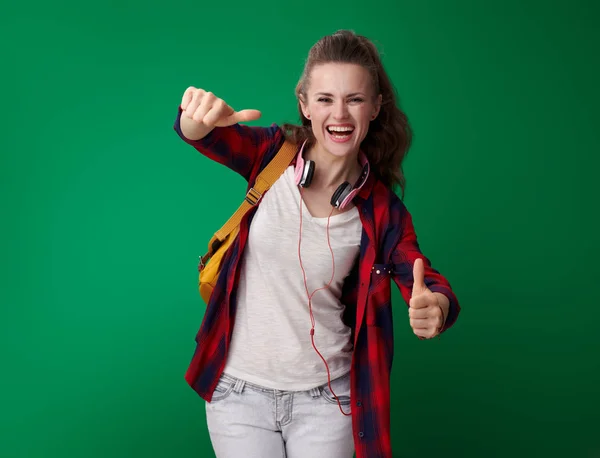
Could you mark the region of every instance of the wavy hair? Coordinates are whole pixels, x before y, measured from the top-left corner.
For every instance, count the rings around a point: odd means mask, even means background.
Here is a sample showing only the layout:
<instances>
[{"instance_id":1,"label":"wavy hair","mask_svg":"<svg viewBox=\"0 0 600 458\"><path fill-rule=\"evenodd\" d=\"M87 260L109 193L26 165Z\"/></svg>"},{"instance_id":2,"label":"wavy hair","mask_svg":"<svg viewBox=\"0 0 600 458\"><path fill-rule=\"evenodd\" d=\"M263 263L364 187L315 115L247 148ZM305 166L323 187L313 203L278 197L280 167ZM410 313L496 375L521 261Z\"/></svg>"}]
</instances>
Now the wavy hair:
<instances>
[{"instance_id":1,"label":"wavy hair","mask_svg":"<svg viewBox=\"0 0 600 458\"><path fill-rule=\"evenodd\" d=\"M367 38L348 30L341 30L322 38L310 49L303 72L295 90L298 103L301 125L286 123L282 126L287 138L297 144L306 141L310 145L315 143L310 121L303 114L300 103L300 99L306 100L312 70L319 65L330 63L340 63L357 64L368 70L372 78L375 97L382 94L382 104L377 118L371 122L368 132L360 147L370 160L372 170L384 184L395 190L399 188L404 199L406 180L403 172L402 163L411 145L413 134L406 115L398 106L396 92L385 70L376 46Z\"/></svg>"}]
</instances>

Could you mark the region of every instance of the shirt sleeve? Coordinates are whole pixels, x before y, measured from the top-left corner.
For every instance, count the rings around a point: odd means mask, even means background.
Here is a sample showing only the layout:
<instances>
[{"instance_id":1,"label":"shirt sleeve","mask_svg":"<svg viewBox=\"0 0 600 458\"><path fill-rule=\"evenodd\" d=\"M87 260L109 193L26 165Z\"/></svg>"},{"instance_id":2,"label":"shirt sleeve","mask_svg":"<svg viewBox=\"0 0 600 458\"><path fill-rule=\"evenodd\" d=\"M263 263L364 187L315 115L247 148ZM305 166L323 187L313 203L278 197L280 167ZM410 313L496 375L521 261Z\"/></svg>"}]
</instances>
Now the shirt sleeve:
<instances>
[{"instance_id":1,"label":"shirt sleeve","mask_svg":"<svg viewBox=\"0 0 600 458\"><path fill-rule=\"evenodd\" d=\"M242 176L248 181L266 153L270 148L280 144L283 140L283 132L275 123L269 127L258 127L236 124L226 127L216 127L207 135L199 140L190 140L183 135L180 123L182 110L180 106L174 125L174 129L181 139L208 158L229 168Z\"/></svg>"},{"instance_id":2,"label":"shirt sleeve","mask_svg":"<svg viewBox=\"0 0 600 458\"><path fill-rule=\"evenodd\" d=\"M426 286L433 292L437 292L446 296L449 300L449 309L442 332L450 328L456 321L460 310L460 306L456 296L452 289L450 284L446 278L433 268L431 262L421 251L417 239L411 215L406 208L403 208L402 227L401 236L392 253L392 262L394 265L394 272L393 277L407 305L408 305L412 294L412 289L414 280L413 275L413 268L415 261L419 258L423 259L424 269L424 278Z\"/></svg>"}]
</instances>

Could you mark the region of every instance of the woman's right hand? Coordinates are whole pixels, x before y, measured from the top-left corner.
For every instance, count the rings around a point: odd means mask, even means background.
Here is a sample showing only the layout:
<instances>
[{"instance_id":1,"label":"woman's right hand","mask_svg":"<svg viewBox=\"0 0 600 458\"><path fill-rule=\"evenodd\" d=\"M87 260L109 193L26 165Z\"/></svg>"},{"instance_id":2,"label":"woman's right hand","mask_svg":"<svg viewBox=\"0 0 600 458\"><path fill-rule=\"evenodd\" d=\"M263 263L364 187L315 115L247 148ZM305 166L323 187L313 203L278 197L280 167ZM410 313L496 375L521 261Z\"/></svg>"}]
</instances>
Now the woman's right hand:
<instances>
[{"instance_id":1,"label":"woman's right hand","mask_svg":"<svg viewBox=\"0 0 600 458\"><path fill-rule=\"evenodd\" d=\"M182 114L182 118L186 118L198 125L197 128L207 128L211 130L215 127L226 127L241 122L246 122L256 120L261 117L261 111L249 109L239 111L235 111L222 99L217 97L212 93L199 88L188 87L183 95L181 104Z\"/></svg>"}]
</instances>

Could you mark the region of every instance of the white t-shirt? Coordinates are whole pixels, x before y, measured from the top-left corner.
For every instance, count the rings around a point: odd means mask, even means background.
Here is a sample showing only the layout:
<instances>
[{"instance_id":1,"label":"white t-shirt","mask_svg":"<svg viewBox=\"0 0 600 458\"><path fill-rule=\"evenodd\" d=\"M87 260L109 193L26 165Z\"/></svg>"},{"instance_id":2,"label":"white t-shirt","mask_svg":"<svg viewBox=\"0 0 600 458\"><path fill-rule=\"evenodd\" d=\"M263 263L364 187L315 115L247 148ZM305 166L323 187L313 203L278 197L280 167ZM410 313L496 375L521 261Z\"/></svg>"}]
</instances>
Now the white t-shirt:
<instances>
[{"instance_id":1,"label":"white t-shirt","mask_svg":"<svg viewBox=\"0 0 600 458\"><path fill-rule=\"evenodd\" d=\"M273 389L296 391L306 390L327 383L327 372L323 362L312 346L310 334L311 324L307 295L298 252L300 225L300 192L294 180L294 170L291 165L263 197L251 224L247 243L240 265L240 277L237 292L237 307L233 332L228 358L224 371L232 376ZM344 307L339 300L343 284L359 254L362 226L358 211L355 207L345 212L331 217L329 226L330 242L335 256L335 275L330 287L313 295L312 307L315 323L315 345L328 363L332 380L349 372L352 355L351 331L342 321ZM333 270L331 252L327 242L327 218L314 218L303 203L301 255L306 274L309 293L328 284Z\"/></svg>"}]
</instances>

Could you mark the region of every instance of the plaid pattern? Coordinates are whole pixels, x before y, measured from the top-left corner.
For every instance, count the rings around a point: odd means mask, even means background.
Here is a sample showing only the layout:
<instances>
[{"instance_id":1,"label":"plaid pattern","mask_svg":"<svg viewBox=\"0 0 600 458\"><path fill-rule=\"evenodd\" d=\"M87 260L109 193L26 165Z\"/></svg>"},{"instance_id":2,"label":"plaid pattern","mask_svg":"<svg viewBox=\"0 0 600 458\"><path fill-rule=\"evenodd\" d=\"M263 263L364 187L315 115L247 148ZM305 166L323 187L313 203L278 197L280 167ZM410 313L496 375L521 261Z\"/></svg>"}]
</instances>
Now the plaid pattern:
<instances>
[{"instance_id":1,"label":"plaid pattern","mask_svg":"<svg viewBox=\"0 0 600 458\"><path fill-rule=\"evenodd\" d=\"M425 267L425 282L431 291L443 293L450 300L450 307L443 333L454 324L461 308L448 282L420 251L410 214L398 196L384 185L372 173L354 201L360 213L363 229L359 258L343 286L342 301L346 306L344 321L353 329L354 351L351 369L351 393L353 432L357 458L386 458L392 456L390 437L390 378L394 346L393 341L391 294L391 281L395 282L405 302L409 303L413 282L412 268L416 258L423 258ZM196 339L197 344L185 378L198 395L209 402L225 364L235 316L236 298L236 287L239 277L239 264L248 236L249 225L256 210L252 208L242 221L239 236L224 257L222 271L209 302ZM232 169L247 180L249 189L258 174L274 156L284 141L284 132L275 123L268 128L237 125L215 129L200 141L190 141L180 131L180 108L173 128L184 141L209 158Z\"/></svg>"}]
</instances>

